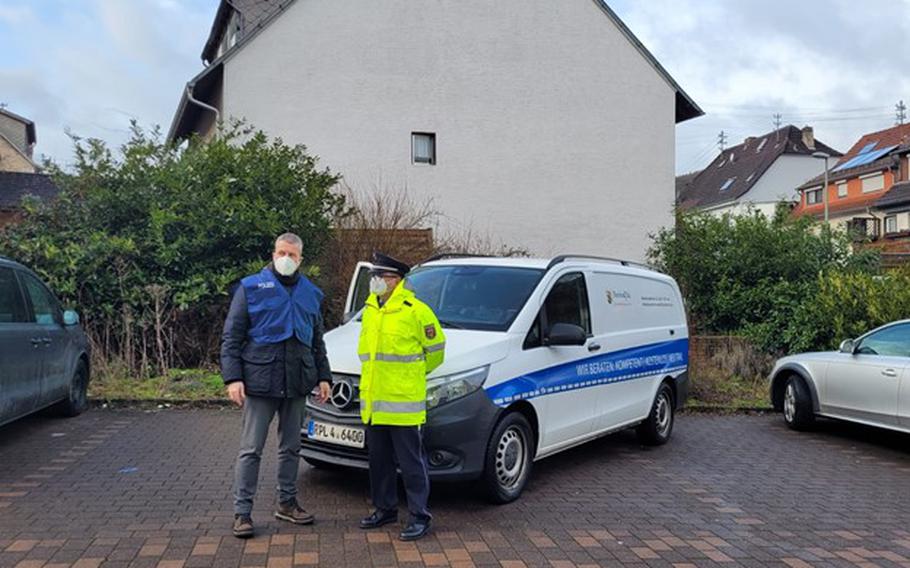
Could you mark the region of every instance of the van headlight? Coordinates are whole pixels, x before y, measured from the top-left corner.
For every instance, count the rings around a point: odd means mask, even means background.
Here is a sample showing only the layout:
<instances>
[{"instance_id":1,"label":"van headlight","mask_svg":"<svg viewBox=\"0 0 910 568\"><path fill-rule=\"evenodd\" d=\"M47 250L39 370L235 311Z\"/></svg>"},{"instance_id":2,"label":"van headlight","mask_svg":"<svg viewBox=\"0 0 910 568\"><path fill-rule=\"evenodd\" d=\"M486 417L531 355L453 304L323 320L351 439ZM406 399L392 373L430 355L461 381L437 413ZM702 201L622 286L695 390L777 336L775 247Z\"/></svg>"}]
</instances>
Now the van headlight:
<instances>
[{"instance_id":1,"label":"van headlight","mask_svg":"<svg viewBox=\"0 0 910 568\"><path fill-rule=\"evenodd\" d=\"M466 396L479 389L488 375L489 366L484 366L467 371L428 380L427 385L427 410Z\"/></svg>"}]
</instances>

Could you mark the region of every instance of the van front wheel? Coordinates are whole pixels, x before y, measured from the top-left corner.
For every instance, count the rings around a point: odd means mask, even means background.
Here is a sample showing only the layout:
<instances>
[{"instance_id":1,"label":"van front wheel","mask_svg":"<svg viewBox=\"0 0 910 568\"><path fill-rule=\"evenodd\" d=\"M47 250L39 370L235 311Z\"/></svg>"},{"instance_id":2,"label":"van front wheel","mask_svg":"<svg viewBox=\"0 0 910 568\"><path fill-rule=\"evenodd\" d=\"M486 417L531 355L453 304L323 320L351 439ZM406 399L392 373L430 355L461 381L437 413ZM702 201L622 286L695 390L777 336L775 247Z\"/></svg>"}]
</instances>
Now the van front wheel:
<instances>
[{"instance_id":1,"label":"van front wheel","mask_svg":"<svg viewBox=\"0 0 910 568\"><path fill-rule=\"evenodd\" d=\"M674 423L674 400L672 390L667 383L663 383L659 388L652 405L651 411L645 421L640 424L636 431L641 442L647 445L663 445L670 439Z\"/></svg>"},{"instance_id":2,"label":"van front wheel","mask_svg":"<svg viewBox=\"0 0 910 568\"><path fill-rule=\"evenodd\" d=\"M531 427L527 419L520 412L511 412L503 417L493 430L488 446L485 460L484 481L488 497L493 503L502 504L512 502L519 497L526 484L531 472L533 457L533 436Z\"/></svg>"}]
</instances>

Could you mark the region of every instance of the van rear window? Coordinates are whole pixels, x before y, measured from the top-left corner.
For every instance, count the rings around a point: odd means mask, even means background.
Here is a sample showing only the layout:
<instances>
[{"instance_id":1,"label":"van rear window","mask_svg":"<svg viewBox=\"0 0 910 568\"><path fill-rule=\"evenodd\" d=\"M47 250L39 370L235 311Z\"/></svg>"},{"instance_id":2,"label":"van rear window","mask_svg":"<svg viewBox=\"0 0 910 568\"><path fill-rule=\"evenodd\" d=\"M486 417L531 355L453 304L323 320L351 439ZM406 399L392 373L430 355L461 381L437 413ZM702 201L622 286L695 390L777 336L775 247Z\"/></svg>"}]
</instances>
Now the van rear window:
<instances>
[{"instance_id":1,"label":"van rear window","mask_svg":"<svg viewBox=\"0 0 910 568\"><path fill-rule=\"evenodd\" d=\"M517 316L542 277L544 270L524 268L484 266L429 266L416 270L407 276L406 285L422 301L432 309L444 327L491 331L506 331Z\"/></svg>"}]
</instances>

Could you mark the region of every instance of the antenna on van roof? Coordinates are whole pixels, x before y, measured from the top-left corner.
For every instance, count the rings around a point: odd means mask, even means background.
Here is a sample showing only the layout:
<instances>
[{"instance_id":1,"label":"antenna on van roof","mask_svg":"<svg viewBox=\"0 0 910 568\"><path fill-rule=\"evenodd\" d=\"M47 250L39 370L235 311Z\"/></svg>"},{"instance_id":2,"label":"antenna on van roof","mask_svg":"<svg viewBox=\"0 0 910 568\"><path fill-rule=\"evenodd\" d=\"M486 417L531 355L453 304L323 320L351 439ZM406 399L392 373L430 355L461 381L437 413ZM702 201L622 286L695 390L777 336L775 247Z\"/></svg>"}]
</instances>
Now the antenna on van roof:
<instances>
[{"instance_id":1,"label":"antenna on van roof","mask_svg":"<svg viewBox=\"0 0 910 568\"><path fill-rule=\"evenodd\" d=\"M647 264L634 261L627 260L609 257L604 257L592 255L578 254L563 254L555 257L548 263L546 270L548 271L557 265L570 259L586 259L613 262L626 266L637 267L653 271L655 269L651 266Z\"/></svg>"}]
</instances>

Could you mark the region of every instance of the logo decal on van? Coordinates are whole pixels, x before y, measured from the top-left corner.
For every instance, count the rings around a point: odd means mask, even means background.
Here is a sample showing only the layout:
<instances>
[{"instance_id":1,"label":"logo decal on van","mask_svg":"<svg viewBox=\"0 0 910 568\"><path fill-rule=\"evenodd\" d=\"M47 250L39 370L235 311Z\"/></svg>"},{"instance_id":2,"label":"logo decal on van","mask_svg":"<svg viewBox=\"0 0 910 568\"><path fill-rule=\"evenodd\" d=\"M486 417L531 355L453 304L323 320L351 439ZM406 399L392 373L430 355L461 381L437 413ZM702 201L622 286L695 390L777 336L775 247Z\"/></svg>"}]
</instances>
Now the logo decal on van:
<instances>
[{"instance_id":1,"label":"logo decal on van","mask_svg":"<svg viewBox=\"0 0 910 568\"><path fill-rule=\"evenodd\" d=\"M657 343L599 355L531 372L490 387L485 391L495 404L504 405L516 400L535 398L548 394L647 377L659 374L673 373L687 369L689 343L687 338Z\"/></svg>"},{"instance_id":2,"label":"logo decal on van","mask_svg":"<svg viewBox=\"0 0 910 568\"><path fill-rule=\"evenodd\" d=\"M626 290L621 291L611 290L606 291L607 302L611 305L631 305L632 301L632 295Z\"/></svg>"}]
</instances>

